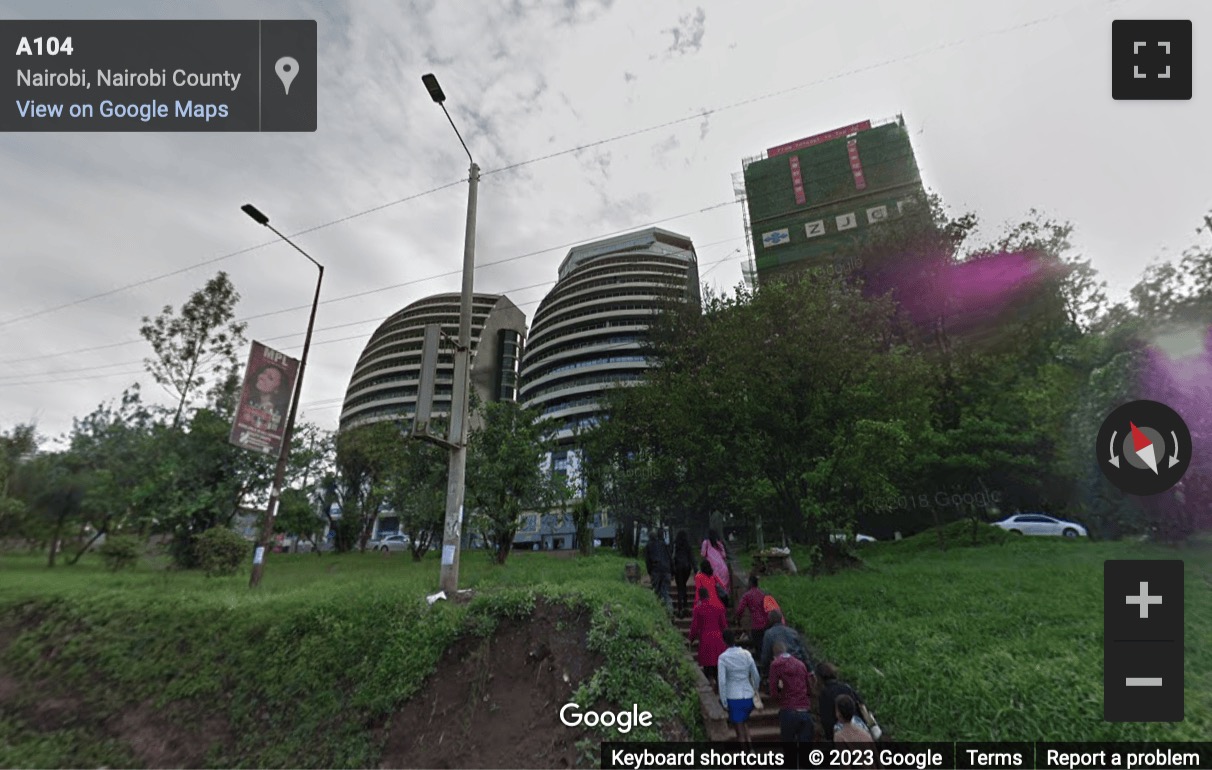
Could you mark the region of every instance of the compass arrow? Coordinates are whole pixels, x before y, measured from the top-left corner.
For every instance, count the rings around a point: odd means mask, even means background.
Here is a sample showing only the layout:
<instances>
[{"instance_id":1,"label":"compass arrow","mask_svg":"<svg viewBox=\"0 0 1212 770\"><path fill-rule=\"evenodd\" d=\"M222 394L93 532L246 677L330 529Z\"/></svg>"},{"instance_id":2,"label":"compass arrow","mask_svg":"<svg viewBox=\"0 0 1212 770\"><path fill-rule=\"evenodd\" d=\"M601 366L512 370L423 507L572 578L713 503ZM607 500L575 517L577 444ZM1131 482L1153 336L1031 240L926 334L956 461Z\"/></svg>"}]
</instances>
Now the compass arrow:
<instances>
[{"instance_id":1,"label":"compass arrow","mask_svg":"<svg viewBox=\"0 0 1212 770\"><path fill-rule=\"evenodd\" d=\"M1137 455L1155 474L1159 473L1157 466L1157 456L1155 448L1150 439L1137 428L1134 423L1130 422L1130 426L1132 433L1134 450Z\"/></svg>"},{"instance_id":2,"label":"compass arrow","mask_svg":"<svg viewBox=\"0 0 1212 770\"><path fill-rule=\"evenodd\" d=\"M1170 456L1168 467L1173 467L1182 461L1178 458L1178 441L1175 430L1171 434L1174 444L1174 454Z\"/></svg>"}]
</instances>

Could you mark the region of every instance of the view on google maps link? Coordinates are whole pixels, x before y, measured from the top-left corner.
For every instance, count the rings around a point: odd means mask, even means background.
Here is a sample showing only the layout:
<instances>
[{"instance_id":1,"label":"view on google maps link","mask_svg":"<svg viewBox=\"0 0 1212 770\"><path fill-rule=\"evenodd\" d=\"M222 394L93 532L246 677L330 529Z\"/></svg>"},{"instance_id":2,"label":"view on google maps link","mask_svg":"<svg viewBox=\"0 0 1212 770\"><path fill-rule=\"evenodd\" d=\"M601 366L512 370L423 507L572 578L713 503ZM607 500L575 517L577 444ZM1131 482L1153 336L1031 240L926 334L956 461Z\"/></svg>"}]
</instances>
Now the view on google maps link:
<instances>
[{"instance_id":1,"label":"view on google maps link","mask_svg":"<svg viewBox=\"0 0 1212 770\"><path fill-rule=\"evenodd\" d=\"M1039 768L1062 770L1212 768L1212 198L1207 119L1212 84L1212 5L1191 0L765 2L597 0L495 3L280 0L248 3L0 0L0 717L0 768Z\"/></svg>"}]
</instances>

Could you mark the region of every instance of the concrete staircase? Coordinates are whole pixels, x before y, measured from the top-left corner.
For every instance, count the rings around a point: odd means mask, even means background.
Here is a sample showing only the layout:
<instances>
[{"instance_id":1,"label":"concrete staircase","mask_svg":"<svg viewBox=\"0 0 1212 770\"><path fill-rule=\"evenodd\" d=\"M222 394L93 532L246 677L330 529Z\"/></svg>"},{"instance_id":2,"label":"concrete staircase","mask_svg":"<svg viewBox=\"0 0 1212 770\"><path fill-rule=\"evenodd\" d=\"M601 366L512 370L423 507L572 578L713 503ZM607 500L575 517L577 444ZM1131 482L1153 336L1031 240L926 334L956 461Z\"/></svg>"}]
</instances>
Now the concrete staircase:
<instances>
[{"instance_id":1,"label":"concrete staircase","mask_svg":"<svg viewBox=\"0 0 1212 770\"><path fill-rule=\"evenodd\" d=\"M697 643L688 643L686 654L696 669L699 699L708 735L708 740L716 742L736 742L735 728L728 723L726 711L720 702L718 694L702 672L697 661ZM751 740L756 741L780 741L778 709L767 702L762 709L754 709L748 722ZM691 620L689 616L683 618L674 618L674 624L683 637L688 639ZM742 644L747 644L747 633L740 640ZM763 700L766 700L766 693L762 692Z\"/></svg>"}]
</instances>

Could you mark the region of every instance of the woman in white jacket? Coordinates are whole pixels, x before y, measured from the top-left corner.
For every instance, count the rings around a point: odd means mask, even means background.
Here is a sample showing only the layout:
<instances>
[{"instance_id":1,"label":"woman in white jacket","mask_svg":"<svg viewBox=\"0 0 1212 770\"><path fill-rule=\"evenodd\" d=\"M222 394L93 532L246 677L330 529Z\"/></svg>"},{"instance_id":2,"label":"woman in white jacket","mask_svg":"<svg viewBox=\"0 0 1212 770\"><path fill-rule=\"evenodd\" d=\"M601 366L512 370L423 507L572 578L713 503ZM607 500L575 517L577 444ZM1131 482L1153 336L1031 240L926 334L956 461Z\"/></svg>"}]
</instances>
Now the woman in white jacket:
<instances>
[{"instance_id":1,"label":"woman in white jacket","mask_svg":"<svg viewBox=\"0 0 1212 770\"><path fill-rule=\"evenodd\" d=\"M728 648L720 656L718 662L718 675L719 695L722 704L729 714L729 720L734 724L738 742L748 746L751 742L747 721L755 705L755 697L760 684L760 675L750 652L737 644L734 632L729 629L724 631L723 638Z\"/></svg>"}]
</instances>

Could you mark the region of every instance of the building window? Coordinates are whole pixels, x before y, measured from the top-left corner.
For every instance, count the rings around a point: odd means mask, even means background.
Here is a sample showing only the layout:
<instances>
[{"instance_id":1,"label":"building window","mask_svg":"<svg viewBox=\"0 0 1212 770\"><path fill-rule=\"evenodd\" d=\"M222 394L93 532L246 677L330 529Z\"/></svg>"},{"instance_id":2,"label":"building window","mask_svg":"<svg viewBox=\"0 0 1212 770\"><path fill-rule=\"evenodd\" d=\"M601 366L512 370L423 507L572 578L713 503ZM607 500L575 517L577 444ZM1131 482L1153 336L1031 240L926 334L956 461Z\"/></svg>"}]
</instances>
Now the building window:
<instances>
[{"instance_id":1,"label":"building window","mask_svg":"<svg viewBox=\"0 0 1212 770\"><path fill-rule=\"evenodd\" d=\"M506 329L498 332L498 378L495 398L499 401L511 401L516 400L517 392L517 383L520 348L520 335L515 331Z\"/></svg>"}]
</instances>

